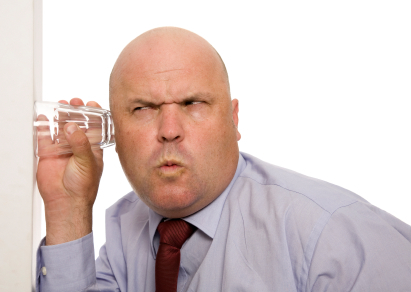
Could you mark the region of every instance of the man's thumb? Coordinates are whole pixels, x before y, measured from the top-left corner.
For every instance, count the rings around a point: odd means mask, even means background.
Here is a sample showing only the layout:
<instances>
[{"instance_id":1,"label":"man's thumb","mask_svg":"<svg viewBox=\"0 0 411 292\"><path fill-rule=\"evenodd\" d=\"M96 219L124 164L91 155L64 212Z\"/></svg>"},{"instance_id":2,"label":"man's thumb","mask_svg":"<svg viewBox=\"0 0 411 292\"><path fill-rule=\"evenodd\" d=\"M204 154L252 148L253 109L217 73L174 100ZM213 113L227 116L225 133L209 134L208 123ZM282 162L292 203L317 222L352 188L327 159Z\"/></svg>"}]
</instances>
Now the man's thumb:
<instances>
[{"instance_id":1,"label":"man's thumb","mask_svg":"<svg viewBox=\"0 0 411 292\"><path fill-rule=\"evenodd\" d=\"M67 123L64 128L67 141L71 147L73 154L82 162L91 162L94 156L88 139L85 133L80 129L76 123Z\"/></svg>"}]
</instances>

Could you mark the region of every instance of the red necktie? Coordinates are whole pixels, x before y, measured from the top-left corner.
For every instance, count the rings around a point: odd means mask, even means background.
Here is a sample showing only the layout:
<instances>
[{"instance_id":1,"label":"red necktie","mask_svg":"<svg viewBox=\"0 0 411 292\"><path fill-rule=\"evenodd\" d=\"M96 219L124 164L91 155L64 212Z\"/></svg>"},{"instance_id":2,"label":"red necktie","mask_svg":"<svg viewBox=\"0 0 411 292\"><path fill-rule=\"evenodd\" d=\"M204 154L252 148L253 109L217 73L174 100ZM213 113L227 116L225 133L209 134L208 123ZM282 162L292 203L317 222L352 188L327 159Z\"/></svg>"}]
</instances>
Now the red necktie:
<instances>
[{"instance_id":1,"label":"red necktie","mask_svg":"<svg viewBox=\"0 0 411 292\"><path fill-rule=\"evenodd\" d=\"M193 234L196 228L190 224L180 219L175 220L171 220L160 223L157 228L160 235L160 243L156 258L155 270L156 292L176 292L180 262L180 250L185 241Z\"/></svg>"}]
</instances>

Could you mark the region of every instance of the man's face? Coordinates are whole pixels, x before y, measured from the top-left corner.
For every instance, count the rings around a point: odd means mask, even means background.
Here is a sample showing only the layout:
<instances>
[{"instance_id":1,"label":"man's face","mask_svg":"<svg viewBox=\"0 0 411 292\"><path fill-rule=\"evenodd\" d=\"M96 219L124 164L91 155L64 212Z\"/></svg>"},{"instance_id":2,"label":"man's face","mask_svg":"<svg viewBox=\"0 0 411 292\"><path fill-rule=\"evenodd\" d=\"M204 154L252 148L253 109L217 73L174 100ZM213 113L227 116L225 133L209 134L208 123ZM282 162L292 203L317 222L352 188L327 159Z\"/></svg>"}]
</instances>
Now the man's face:
<instances>
[{"instance_id":1,"label":"man's face","mask_svg":"<svg viewBox=\"0 0 411 292\"><path fill-rule=\"evenodd\" d=\"M187 216L205 207L225 189L234 175L238 160L238 141L240 137L236 127L238 123L238 100L230 101L228 84L224 76L221 64L214 51L202 47L201 43L188 46L174 46L169 42L153 41L129 49L131 53L120 62L117 81L110 91L111 97L111 105L116 131L116 148L124 171L130 183L141 199L151 208L158 213L169 218Z\"/></svg>"}]
</instances>

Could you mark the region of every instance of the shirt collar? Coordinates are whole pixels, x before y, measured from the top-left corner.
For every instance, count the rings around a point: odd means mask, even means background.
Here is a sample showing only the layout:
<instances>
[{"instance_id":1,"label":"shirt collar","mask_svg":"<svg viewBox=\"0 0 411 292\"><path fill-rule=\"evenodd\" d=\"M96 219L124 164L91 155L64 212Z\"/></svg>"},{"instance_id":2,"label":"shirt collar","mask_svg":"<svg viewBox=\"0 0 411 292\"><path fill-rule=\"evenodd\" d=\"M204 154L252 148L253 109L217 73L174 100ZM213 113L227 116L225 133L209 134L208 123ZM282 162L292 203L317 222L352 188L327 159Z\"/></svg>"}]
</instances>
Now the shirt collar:
<instances>
[{"instance_id":1,"label":"shirt collar","mask_svg":"<svg viewBox=\"0 0 411 292\"><path fill-rule=\"evenodd\" d=\"M246 166L246 163L240 152L237 168L234 176L232 180L225 190L212 202L207 206L199 211L189 216L182 218L184 220L190 223L195 226L213 239L219 222L224 204L228 194L230 191L234 183L237 179ZM158 224L162 221L163 217L155 212L149 208L149 233L152 252L155 258L155 250L153 242L154 237Z\"/></svg>"}]
</instances>

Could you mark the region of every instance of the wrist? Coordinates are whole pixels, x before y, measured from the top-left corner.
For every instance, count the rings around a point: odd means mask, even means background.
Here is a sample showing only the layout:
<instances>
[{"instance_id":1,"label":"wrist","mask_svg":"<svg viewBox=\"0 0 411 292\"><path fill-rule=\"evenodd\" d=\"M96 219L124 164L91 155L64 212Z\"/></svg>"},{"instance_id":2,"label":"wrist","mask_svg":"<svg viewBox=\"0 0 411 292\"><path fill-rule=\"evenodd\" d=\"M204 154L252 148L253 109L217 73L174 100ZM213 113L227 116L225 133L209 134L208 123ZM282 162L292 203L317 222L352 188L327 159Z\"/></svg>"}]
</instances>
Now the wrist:
<instances>
[{"instance_id":1,"label":"wrist","mask_svg":"<svg viewBox=\"0 0 411 292\"><path fill-rule=\"evenodd\" d=\"M55 209L45 208L46 226L46 245L55 245L75 240L83 237L92 232L92 208L81 205L79 206L72 206L64 208L53 208Z\"/></svg>"}]
</instances>

